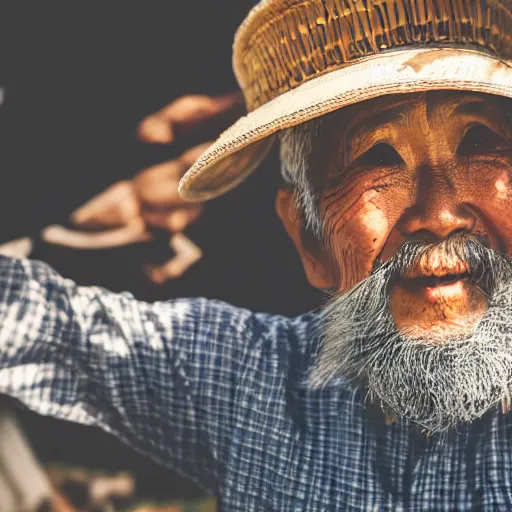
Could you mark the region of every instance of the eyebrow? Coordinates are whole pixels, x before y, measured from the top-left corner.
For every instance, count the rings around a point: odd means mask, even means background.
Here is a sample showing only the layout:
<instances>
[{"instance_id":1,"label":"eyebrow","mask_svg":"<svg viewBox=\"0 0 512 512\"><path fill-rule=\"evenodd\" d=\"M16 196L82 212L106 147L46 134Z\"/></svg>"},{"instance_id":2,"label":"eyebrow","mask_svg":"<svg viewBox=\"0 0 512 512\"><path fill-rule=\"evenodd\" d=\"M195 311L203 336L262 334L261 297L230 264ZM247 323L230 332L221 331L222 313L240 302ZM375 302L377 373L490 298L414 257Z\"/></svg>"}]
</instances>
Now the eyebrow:
<instances>
[{"instance_id":1,"label":"eyebrow","mask_svg":"<svg viewBox=\"0 0 512 512\"><path fill-rule=\"evenodd\" d=\"M418 102L417 98L404 97L404 99L398 103L394 102L390 104L384 100L378 103L370 109L366 108L362 108L348 123L344 132L344 137L349 140L354 137L354 132L358 133L362 130L367 131L372 131L381 126L395 122L401 118L405 112L409 109L411 105Z\"/></svg>"},{"instance_id":2,"label":"eyebrow","mask_svg":"<svg viewBox=\"0 0 512 512\"><path fill-rule=\"evenodd\" d=\"M490 109L494 108L498 108L501 106L494 103L491 105L488 98L476 98L466 99L462 98L458 104L453 106L453 112L456 113L469 116L477 116L483 118L485 118ZM499 127L502 131L502 135L506 137L512 137L512 101L503 100L503 103L505 112L503 122L499 121L500 125ZM497 127L492 128L488 123L482 122L490 128L493 129Z\"/></svg>"},{"instance_id":3,"label":"eyebrow","mask_svg":"<svg viewBox=\"0 0 512 512\"><path fill-rule=\"evenodd\" d=\"M395 97L394 101L390 102L388 98L382 98L369 108L365 108L361 106L354 116L350 118L343 131L342 137L338 142L340 149L340 156L343 163L343 167L350 165L354 162L354 147L363 147L367 144L367 140L379 129L399 121L410 108L418 103L418 96L412 97L408 95L404 95L398 102Z\"/></svg>"},{"instance_id":4,"label":"eyebrow","mask_svg":"<svg viewBox=\"0 0 512 512\"><path fill-rule=\"evenodd\" d=\"M473 98L469 100L464 101L464 98L462 98L457 102L458 104L453 108L453 113L466 114L482 114L486 112L489 108L489 102L482 99Z\"/></svg>"}]
</instances>

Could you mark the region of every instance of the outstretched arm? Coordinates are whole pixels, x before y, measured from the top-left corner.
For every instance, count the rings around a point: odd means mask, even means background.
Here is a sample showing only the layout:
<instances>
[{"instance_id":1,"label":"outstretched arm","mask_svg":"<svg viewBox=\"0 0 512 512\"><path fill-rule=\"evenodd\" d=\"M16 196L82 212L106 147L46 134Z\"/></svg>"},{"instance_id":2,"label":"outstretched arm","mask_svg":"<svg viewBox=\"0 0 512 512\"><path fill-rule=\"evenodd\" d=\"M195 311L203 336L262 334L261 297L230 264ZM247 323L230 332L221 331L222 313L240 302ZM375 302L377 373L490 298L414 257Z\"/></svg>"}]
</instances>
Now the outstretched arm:
<instances>
[{"instance_id":1,"label":"outstretched arm","mask_svg":"<svg viewBox=\"0 0 512 512\"><path fill-rule=\"evenodd\" d=\"M172 301L150 305L136 301L128 294L113 294L98 288L83 288L63 278L43 263L0 257L0 391L16 398L38 413L100 427L115 434L138 450L185 474L211 492L222 468L222 455L231 435L233 394L245 350L252 335L252 314L218 302L201 299Z\"/></svg>"}]
</instances>

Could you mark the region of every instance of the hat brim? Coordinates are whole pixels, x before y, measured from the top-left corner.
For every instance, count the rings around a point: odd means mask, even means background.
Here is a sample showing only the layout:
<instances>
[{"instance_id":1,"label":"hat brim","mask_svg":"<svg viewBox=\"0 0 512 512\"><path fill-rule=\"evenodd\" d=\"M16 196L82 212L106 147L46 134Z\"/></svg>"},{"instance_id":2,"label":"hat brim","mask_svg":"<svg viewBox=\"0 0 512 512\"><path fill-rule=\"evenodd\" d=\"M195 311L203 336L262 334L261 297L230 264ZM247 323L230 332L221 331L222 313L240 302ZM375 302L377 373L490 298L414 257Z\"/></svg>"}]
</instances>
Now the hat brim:
<instances>
[{"instance_id":1,"label":"hat brim","mask_svg":"<svg viewBox=\"0 0 512 512\"><path fill-rule=\"evenodd\" d=\"M432 90L454 90L480 92L512 98L512 61L503 61L480 51L468 49L422 47L411 49L400 49L382 53L317 77L288 92L284 93L240 119L220 136L184 175L179 186L180 195L187 201L203 201L217 197L230 190L240 183L259 165L270 149L276 133L339 109L359 102L390 94L422 92Z\"/></svg>"}]
</instances>

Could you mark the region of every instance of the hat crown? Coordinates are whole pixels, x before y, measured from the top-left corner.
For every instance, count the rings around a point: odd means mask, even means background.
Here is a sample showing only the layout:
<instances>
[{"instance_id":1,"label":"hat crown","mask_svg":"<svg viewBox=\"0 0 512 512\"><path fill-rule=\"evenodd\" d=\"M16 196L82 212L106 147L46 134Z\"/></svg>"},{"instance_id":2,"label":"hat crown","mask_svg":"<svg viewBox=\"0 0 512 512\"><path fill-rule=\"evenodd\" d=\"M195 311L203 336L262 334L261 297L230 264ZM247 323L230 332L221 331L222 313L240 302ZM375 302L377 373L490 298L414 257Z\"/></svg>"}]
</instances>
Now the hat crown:
<instances>
[{"instance_id":1,"label":"hat crown","mask_svg":"<svg viewBox=\"0 0 512 512\"><path fill-rule=\"evenodd\" d=\"M239 29L235 38L233 60L234 70L250 111L313 78L382 52L413 46L428 45L432 46L473 47L478 51L487 52L505 60L512 58L512 0L264 0L253 9Z\"/></svg>"}]
</instances>

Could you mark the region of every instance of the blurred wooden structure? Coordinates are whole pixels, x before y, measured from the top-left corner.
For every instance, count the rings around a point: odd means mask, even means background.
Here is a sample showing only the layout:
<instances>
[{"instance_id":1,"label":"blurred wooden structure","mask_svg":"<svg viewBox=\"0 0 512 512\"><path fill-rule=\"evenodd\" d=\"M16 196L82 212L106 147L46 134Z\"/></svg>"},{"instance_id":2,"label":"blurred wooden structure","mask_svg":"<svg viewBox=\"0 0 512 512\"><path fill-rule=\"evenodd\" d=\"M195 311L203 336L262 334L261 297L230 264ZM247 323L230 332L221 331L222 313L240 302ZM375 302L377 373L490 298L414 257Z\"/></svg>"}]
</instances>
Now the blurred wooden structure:
<instances>
[{"instance_id":1,"label":"blurred wooden structure","mask_svg":"<svg viewBox=\"0 0 512 512\"><path fill-rule=\"evenodd\" d=\"M44 471L34 456L30 446L18 423L12 410L2 405L0 409L0 511L5 512L44 512L56 509L52 506L52 490L48 479Z\"/></svg>"}]
</instances>

